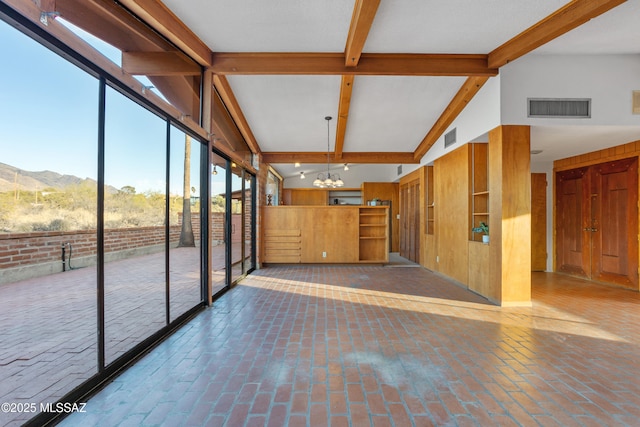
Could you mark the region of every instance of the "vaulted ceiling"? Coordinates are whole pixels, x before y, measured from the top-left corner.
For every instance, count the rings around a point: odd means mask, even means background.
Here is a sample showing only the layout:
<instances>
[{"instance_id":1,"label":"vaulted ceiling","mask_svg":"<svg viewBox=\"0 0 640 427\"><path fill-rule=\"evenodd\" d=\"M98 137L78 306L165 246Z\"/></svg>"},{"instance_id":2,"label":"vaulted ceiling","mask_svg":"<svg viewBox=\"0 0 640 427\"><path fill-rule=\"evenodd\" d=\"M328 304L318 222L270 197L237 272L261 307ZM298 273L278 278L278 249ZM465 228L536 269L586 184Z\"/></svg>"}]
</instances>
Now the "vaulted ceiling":
<instances>
[{"instance_id":1,"label":"vaulted ceiling","mask_svg":"<svg viewBox=\"0 0 640 427\"><path fill-rule=\"evenodd\" d=\"M123 4L158 29L193 57L215 73L214 83L244 138L285 176L297 174L292 162L301 162L307 171L320 170L326 161L327 127L325 116L331 116L330 139L331 163L417 163L487 80L498 74L500 67L530 53L561 54L640 53L640 0L546 0L427 1L423 0L334 0L312 1L288 0L190 0L121 0ZM538 129L532 144L554 147L549 143L561 133L566 139L572 136L558 130ZM183 24L171 24L176 16Z\"/></svg>"}]
</instances>

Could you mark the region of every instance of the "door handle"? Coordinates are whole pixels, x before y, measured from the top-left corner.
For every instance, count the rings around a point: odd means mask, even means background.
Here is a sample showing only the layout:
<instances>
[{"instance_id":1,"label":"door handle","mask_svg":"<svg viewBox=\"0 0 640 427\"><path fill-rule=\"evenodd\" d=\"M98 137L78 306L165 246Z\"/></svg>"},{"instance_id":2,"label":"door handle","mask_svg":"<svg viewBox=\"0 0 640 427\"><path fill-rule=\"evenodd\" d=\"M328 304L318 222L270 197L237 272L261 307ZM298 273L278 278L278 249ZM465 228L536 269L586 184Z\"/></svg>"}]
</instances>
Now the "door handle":
<instances>
[{"instance_id":1,"label":"door handle","mask_svg":"<svg viewBox=\"0 0 640 427\"><path fill-rule=\"evenodd\" d=\"M583 231L595 232L599 230L596 228L584 228Z\"/></svg>"}]
</instances>

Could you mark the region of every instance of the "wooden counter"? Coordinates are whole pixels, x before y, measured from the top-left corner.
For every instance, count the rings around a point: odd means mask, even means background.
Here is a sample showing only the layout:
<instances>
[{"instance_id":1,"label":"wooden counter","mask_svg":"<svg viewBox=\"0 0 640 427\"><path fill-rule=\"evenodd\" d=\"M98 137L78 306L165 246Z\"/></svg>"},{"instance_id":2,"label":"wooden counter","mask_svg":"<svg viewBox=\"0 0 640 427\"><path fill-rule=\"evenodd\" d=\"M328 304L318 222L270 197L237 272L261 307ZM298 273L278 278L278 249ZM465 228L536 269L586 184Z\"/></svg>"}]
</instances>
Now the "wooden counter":
<instances>
[{"instance_id":1,"label":"wooden counter","mask_svg":"<svg viewBox=\"0 0 640 427\"><path fill-rule=\"evenodd\" d=\"M389 234L388 227L388 206L262 206L262 262L268 263L388 263Z\"/></svg>"}]
</instances>

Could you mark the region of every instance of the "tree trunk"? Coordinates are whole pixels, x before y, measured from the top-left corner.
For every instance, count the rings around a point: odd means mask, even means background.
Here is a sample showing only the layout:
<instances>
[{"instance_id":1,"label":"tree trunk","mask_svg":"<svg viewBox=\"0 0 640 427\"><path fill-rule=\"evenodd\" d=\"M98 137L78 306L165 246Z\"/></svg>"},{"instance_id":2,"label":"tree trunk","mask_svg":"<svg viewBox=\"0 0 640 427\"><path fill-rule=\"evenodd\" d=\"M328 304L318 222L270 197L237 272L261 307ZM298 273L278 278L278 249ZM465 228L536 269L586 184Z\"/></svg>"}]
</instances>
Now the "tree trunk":
<instances>
[{"instance_id":1,"label":"tree trunk","mask_svg":"<svg viewBox=\"0 0 640 427\"><path fill-rule=\"evenodd\" d=\"M189 135L185 135L185 149L183 191L183 211L181 232L178 247L194 247L195 245L192 223L191 212L191 201L190 168L191 146L191 138Z\"/></svg>"}]
</instances>

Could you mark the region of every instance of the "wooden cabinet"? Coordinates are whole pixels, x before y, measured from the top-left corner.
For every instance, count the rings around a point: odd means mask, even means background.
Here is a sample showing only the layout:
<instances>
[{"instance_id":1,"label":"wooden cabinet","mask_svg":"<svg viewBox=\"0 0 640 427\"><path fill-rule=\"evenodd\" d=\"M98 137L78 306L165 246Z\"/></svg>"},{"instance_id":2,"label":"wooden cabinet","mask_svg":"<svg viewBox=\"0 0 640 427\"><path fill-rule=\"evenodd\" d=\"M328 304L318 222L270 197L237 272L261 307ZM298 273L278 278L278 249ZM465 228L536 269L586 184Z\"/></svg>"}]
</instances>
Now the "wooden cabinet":
<instances>
[{"instance_id":1,"label":"wooden cabinet","mask_svg":"<svg viewBox=\"0 0 640 427\"><path fill-rule=\"evenodd\" d=\"M289 228L279 228L281 229L265 230L264 237L264 249L265 257L276 263L301 263L301 232L299 228L295 229Z\"/></svg>"},{"instance_id":2,"label":"wooden cabinet","mask_svg":"<svg viewBox=\"0 0 640 427\"><path fill-rule=\"evenodd\" d=\"M361 207L359 210L359 260L363 262L388 262L388 209L376 207Z\"/></svg>"},{"instance_id":3,"label":"wooden cabinet","mask_svg":"<svg viewBox=\"0 0 640 427\"><path fill-rule=\"evenodd\" d=\"M333 206L263 206L262 211L262 262L267 263L357 263L361 262L378 263L388 262L388 207Z\"/></svg>"}]
</instances>

